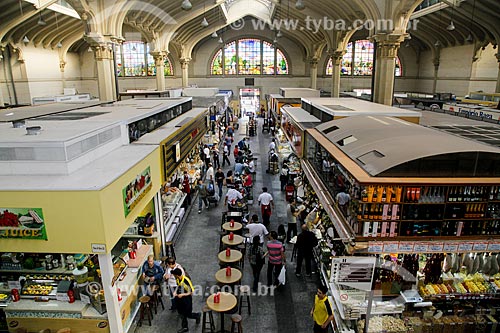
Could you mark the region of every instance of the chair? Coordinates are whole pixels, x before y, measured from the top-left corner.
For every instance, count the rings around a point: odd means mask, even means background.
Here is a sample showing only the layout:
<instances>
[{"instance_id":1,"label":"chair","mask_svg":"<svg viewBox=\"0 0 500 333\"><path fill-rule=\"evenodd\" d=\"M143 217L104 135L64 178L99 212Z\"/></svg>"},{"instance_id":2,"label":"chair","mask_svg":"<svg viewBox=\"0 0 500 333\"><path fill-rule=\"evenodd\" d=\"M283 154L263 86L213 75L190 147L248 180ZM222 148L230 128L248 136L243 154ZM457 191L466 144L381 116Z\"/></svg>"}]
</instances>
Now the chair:
<instances>
[{"instance_id":1,"label":"chair","mask_svg":"<svg viewBox=\"0 0 500 333\"><path fill-rule=\"evenodd\" d=\"M244 268L245 259L246 253L246 239L244 239L244 243L237 246L237 248L242 254L242 259L240 264L242 271Z\"/></svg>"},{"instance_id":2,"label":"chair","mask_svg":"<svg viewBox=\"0 0 500 333\"><path fill-rule=\"evenodd\" d=\"M241 315L235 314L231 316L232 325L231 326L231 333L243 333L242 323L242 319ZM237 331L235 330L236 328L237 330Z\"/></svg>"},{"instance_id":3,"label":"chair","mask_svg":"<svg viewBox=\"0 0 500 333\"><path fill-rule=\"evenodd\" d=\"M214 333L215 331L215 322L214 320L212 311L205 305L202 309L203 316L202 333L208 332L210 333Z\"/></svg>"},{"instance_id":4,"label":"chair","mask_svg":"<svg viewBox=\"0 0 500 333\"><path fill-rule=\"evenodd\" d=\"M149 326L151 326L152 314L152 313L150 305L150 299L152 299L148 296L143 296L139 298L140 306L140 316L138 324L139 327L143 326L142 325L142 321L144 317L146 313L148 317Z\"/></svg>"},{"instance_id":5,"label":"chair","mask_svg":"<svg viewBox=\"0 0 500 333\"><path fill-rule=\"evenodd\" d=\"M239 289L239 310L238 312L241 316L242 312L242 310L245 306L248 310L248 314L251 315L250 291L250 286L246 285L242 285Z\"/></svg>"}]
</instances>

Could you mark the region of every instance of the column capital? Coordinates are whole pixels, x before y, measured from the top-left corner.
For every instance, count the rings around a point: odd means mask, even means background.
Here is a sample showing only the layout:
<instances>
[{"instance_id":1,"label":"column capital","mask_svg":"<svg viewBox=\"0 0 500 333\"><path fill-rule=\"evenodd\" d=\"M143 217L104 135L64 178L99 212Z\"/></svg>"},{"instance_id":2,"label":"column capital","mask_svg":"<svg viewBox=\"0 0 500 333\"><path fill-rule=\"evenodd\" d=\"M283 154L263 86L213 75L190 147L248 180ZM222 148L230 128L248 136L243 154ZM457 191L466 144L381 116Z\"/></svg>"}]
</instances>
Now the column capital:
<instances>
[{"instance_id":1,"label":"column capital","mask_svg":"<svg viewBox=\"0 0 500 333\"><path fill-rule=\"evenodd\" d=\"M112 46L105 43L101 43L103 44L99 44L92 47L93 48L96 60L113 59Z\"/></svg>"},{"instance_id":2,"label":"column capital","mask_svg":"<svg viewBox=\"0 0 500 333\"><path fill-rule=\"evenodd\" d=\"M310 57L308 60L310 66L314 68L317 67L318 61L319 59L315 57Z\"/></svg>"},{"instance_id":3,"label":"column capital","mask_svg":"<svg viewBox=\"0 0 500 333\"><path fill-rule=\"evenodd\" d=\"M189 68L188 67L188 66L191 60L191 58L181 58L180 61L182 70L183 69Z\"/></svg>"},{"instance_id":4,"label":"column capital","mask_svg":"<svg viewBox=\"0 0 500 333\"><path fill-rule=\"evenodd\" d=\"M377 56L380 57L394 58L397 56L397 52L401 44L404 40L406 34L379 34L372 36L372 40L377 42Z\"/></svg>"},{"instance_id":5,"label":"column capital","mask_svg":"<svg viewBox=\"0 0 500 333\"><path fill-rule=\"evenodd\" d=\"M63 72L64 72L65 67L66 63L64 60L60 60L59 63L60 71Z\"/></svg>"}]
</instances>

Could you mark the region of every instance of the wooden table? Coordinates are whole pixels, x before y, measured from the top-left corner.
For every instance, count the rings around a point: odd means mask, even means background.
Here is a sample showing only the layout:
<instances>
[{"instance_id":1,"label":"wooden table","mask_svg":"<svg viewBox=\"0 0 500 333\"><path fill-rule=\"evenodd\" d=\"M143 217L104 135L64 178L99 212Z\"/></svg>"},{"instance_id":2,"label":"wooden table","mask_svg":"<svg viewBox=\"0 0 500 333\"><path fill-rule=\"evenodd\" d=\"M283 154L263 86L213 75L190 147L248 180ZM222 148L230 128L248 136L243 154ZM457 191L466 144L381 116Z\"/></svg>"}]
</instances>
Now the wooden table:
<instances>
[{"instance_id":1,"label":"wooden table","mask_svg":"<svg viewBox=\"0 0 500 333\"><path fill-rule=\"evenodd\" d=\"M241 280L242 276L242 272L239 270L235 268L230 268L231 270L231 274L230 276L226 276L226 268L222 268L224 269L221 269L215 273L215 277L217 281L218 282L222 284L227 285L233 284Z\"/></svg>"},{"instance_id":2,"label":"wooden table","mask_svg":"<svg viewBox=\"0 0 500 333\"><path fill-rule=\"evenodd\" d=\"M222 227L223 229L228 231L229 232L233 232L241 230L243 226L242 224L238 222L234 222L234 226L232 227L230 226L230 222L227 222L222 225Z\"/></svg>"},{"instance_id":3,"label":"wooden table","mask_svg":"<svg viewBox=\"0 0 500 333\"><path fill-rule=\"evenodd\" d=\"M244 239L242 236L234 234L233 236L234 236L233 240L229 240L229 235L223 236L222 239L222 243L229 246L235 246L243 243Z\"/></svg>"},{"instance_id":4,"label":"wooden table","mask_svg":"<svg viewBox=\"0 0 500 333\"><path fill-rule=\"evenodd\" d=\"M230 253L231 253L229 257L227 256L226 255L226 250L222 251L218 254L218 258L221 262L226 263L235 263L241 260L242 258L242 254L240 251L236 250L231 250Z\"/></svg>"},{"instance_id":5,"label":"wooden table","mask_svg":"<svg viewBox=\"0 0 500 333\"><path fill-rule=\"evenodd\" d=\"M210 295L207 299L206 304L211 310L219 313L221 319L221 323L220 332L226 332L224 328L224 313L234 308L237 304L237 298L232 294L224 292L220 292L220 303L213 303L214 298L214 294Z\"/></svg>"}]
</instances>

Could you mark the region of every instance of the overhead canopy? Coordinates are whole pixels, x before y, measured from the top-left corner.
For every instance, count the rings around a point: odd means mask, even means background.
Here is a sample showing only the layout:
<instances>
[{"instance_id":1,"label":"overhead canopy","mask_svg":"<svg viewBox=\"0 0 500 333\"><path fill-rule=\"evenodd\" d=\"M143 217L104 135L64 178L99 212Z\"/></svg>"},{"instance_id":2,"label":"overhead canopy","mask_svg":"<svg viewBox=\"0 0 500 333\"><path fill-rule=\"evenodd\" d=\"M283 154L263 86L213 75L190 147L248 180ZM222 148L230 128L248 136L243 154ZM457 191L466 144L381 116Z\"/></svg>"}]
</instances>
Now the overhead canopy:
<instances>
[{"instance_id":1,"label":"overhead canopy","mask_svg":"<svg viewBox=\"0 0 500 333\"><path fill-rule=\"evenodd\" d=\"M456 176L476 177L481 176L500 176L500 149L428 128L390 117L354 116L324 123L315 128L327 138L368 173L373 176L425 176L429 177Z\"/></svg>"}]
</instances>

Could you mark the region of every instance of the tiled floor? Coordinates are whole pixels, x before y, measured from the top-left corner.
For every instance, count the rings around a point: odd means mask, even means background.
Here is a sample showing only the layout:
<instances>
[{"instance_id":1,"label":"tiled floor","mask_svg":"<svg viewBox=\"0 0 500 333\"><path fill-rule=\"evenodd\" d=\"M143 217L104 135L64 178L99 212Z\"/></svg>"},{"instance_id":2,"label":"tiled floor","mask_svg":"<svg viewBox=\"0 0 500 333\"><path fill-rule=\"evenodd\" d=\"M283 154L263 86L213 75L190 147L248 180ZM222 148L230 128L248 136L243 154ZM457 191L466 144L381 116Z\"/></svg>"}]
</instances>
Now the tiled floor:
<instances>
[{"instance_id":1,"label":"tiled floor","mask_svg":"<svg viewBox=\"0 0 500 333\"><path fill-rule=\"evenodd\" d=\"M312 332L312 320L309 314L319 279L317 275L298 278L294 275L295 263L287 259L287 284L277 290L274 296L251 296L252 313L243 312L243 328L245 332L268 332L291 333ZM187 269L195 285L203 291L207 288L216 284L214 274L219 268L216 256L218 252L220 223L225 208L221 202L217 207L203 210L201 214L197 214L197 206L192 209L187 218L175 247L178 262ZM254 204L250 207L250 212L260 214L256 200L264 184L269 188L269 192L274 196L275 209L271 218L271 230L276 230L279 223L286 224L286 205L284 192L280 192L279 175L266 174L268 145L271 139L270 133L262 133L259 126L258 136L250 138L250 147L257 160L257 172L254 182ZM140 333L163 332L175 332L182 326L177 314L168 310L170 303L166 298L166 309L160 312L155 316L151 327L145 324L141 327L136 328L135 332ZM251 268L246 259L242 282L249 285L252 281ZM194 311L200 311L207 297L195 296L193 299ZM235 143L239 141L245 134L244 118L235 137ZM201 332L201 325L197 326L194 320L189 320L190 332ZM267 263L261 271L260 281L266 282ZM226 331L230 329L230 318L226 315L225 326ZM292 246L287 244L287 253L290 258ZM214 313L217 329L219 329L218 315ZM235 164L231 156L231 167ZM197 205L197 200L193 200L193 204ZM259 119L260 125L263 119ZM224 171L228 170L227 165Z\"/></svg>"}]
</instances>

